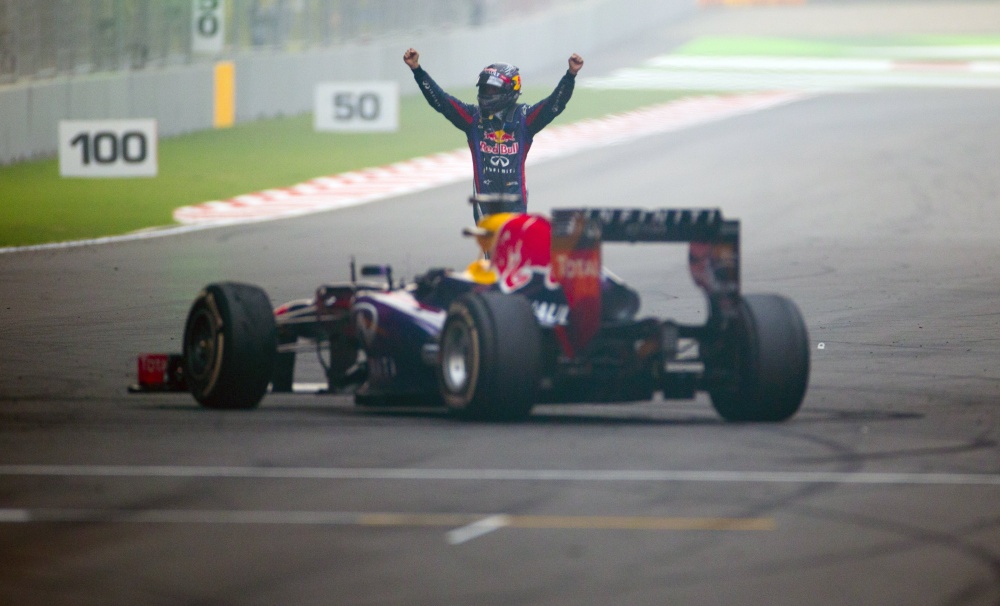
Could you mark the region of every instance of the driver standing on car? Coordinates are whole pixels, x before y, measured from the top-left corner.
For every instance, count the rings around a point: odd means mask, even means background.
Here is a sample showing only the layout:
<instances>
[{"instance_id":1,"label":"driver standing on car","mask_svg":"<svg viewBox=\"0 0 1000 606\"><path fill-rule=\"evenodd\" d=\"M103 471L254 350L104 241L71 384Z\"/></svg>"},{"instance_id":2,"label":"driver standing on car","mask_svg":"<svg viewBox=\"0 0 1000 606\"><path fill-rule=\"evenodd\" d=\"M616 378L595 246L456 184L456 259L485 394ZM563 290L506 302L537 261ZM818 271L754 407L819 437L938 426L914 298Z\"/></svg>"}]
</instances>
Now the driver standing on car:
<instances>
[{"instance_id":1,"label":"driver standing on car","mask_svg":"<svg viewBox=\"0 0 1000 606\"><path fill-rule=\"evenodd\" d=\"M472 155L474 168L474 188L476 194L513 194L520 197L520 212L526 212L527 192L524 171L525 161L534 136L563 111L573 92L576 75L583 66L583 59L575 53L568 60L568 70L549 97L533 105L515 103L523 90L518 67L505 63L493 63L479 73L477 105L465 103L443 91L440 87L420 65L418 52L410 47L403 56L405 63L412 69L414 77L428 103L466 134ZM474 215L477 223L481 216L481 210L475 204Z\"/></svg>"}]
</instances>

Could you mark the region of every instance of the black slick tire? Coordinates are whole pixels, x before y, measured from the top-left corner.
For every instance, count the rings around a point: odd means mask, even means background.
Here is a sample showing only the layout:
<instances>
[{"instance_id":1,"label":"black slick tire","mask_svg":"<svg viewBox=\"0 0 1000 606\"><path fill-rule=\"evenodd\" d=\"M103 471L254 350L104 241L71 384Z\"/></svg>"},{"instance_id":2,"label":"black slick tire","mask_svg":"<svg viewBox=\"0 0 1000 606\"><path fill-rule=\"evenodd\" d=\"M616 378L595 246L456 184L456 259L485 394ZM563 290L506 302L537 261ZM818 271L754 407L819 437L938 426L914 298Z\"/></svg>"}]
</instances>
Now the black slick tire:
<instances>
[{"instance_id":1,"label":"black slick tire","mask_svg":"<svg viewBox=\"0 0 1000 606\"><path fill-rule=\"evenodd\" d=\"M192 395L203 407L217 409L249 409L257 407L266 392L273 375L276 356L277 332L272 308L267 294L258 287L246 284L225 282L207 285L196 298L191 306L184 329L184 353L185 373Z\"/></svg>"},{"instance_id":2,"label":"black slick tire","mask_svg":"<svg viewBox=\"0 0 1000 606\"><path fill-rule=\"evenodd\" d=\"M726 365L730 379L723 384L710 387L709 392L713 406L724 420L739 422L778 422L787 420L799 410L807 388L810 365L810 349L806 325L800 312L792 301L779 295L746 295L741 301L740 320L725 337L725 345L722 356L714 363Z\"/></svg>"},{"instance_id":3,"label":"black slick tire","mask_svg":"<svg viewBox=\"0 0 1000 606\"><path fill-rule=\"evenodd\" d=\"M497 421L519 421L529 416L534 403L539 381L542 345L541 333L530 304L524 297L493 292L464 295L451 304L441 336L438 378L442 397L447 407L459 417L474 420Z\"/></svg>"}]
</instances>

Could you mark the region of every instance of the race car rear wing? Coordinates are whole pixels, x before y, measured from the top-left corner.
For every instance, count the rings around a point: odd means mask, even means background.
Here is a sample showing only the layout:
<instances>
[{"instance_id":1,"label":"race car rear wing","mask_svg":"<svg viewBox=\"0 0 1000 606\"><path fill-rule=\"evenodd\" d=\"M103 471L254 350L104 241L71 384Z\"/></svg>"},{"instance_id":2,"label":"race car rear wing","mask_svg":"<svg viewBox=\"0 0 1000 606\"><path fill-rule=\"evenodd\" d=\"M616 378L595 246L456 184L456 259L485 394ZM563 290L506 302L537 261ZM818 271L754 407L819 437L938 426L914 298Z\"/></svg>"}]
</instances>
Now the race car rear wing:
<instances>
[{"instance_id":1,"label":"race car rear wing","mask_svg":"<svg viewBox=\"0 0 1000 606\"><path fill-rule=\"evenodd\" d=\"M601 240L605 242L739 242L739 221L724 219L719 209L660 209L656 210L609 208L582 208L578 209L553 209L553 227L572 221L576 217L597 223L601 230Z\"/></svg>"},{"instance_id":2,"label":"race car rear wing","mask_svg":"<svg viewBox=\"0 0 1000 606\"><path fill-rule=\"evenodd\" d=\"M738 220L725 219L719 209L671 209L578 208L574 209L553 209L552 214L552 233L553 259L571 259L589 253L598 255L601 242L647 243L689 243L689 268L695 282L708 298L711 311L709 321L726 322L737 317L740 297L740 224Z\"/></svg>"}]
</instances>

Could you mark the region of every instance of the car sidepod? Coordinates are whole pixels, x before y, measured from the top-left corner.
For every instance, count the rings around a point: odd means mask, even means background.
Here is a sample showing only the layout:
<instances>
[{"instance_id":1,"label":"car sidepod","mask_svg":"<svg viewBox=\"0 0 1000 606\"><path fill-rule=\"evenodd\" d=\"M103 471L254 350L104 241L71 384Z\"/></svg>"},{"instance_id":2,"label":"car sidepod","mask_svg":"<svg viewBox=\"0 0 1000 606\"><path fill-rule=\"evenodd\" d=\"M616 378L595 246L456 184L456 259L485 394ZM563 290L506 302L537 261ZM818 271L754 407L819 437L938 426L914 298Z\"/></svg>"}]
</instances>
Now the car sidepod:
<instances>
[{"instance_id":1,"label":"car sidepod","mask_svg":"<svg viewBox=\"0 0 1000 606\"><path fill-rule=\"evenodd\" d=\"M355 298L351 308L351 318L363 350L367 372L366 380L355 393L356 403L363 405L438 404L440 400L434 366L436 361L437 341L445 320L446 311L423 304L406 290L367 293Z\"/></svg>"}]
</instances>

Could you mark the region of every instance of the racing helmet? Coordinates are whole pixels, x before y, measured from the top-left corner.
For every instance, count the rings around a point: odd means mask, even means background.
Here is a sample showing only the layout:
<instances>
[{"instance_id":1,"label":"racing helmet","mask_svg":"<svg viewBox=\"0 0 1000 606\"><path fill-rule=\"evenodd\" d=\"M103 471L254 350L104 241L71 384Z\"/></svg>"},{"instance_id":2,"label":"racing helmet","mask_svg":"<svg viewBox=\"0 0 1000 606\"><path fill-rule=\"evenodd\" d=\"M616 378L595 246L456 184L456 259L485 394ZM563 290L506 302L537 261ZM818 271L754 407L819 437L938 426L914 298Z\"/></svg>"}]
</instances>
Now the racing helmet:
<instances>
[{"instance_id":1,"label":"racing helmet","mask_svg":"<svg viewBox=\"0 0 1000 606\"><path fill-rule=\"evenodd\" d=\"M492 115L506 109L514 103L520 95L521 89L521 80L517 66L506 63L493 63L482 70L477 83L478 93L478 102L483 115Z\"/></svg>"}]
</instances>

